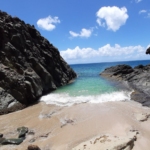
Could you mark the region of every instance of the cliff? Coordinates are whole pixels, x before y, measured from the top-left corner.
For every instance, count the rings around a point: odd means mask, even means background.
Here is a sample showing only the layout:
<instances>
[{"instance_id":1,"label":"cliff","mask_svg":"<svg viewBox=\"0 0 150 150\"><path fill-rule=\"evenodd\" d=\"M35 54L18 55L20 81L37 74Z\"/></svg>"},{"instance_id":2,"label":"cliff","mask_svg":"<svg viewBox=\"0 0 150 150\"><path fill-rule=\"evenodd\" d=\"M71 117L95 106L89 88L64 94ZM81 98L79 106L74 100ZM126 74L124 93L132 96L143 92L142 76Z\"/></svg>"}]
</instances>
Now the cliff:
<instances>
[{"instance_id":1,"label":"cliff","mask_svg":"<svg viewBox=\"0 0 150 150\"><path fill-rule=\"evenodd\" d=\"M35 102L44 94L57 89L57 87L65 85L71 80L77 76L73 70L64 60L61 56L57 48L52 45L49 41L40 35L39 31L36 30L35 27L28 24L16 17L12 17L6 13L0 11L0 114L11 112L16 110L21 109L34 102Z\"/></svg>"}]
</instances>

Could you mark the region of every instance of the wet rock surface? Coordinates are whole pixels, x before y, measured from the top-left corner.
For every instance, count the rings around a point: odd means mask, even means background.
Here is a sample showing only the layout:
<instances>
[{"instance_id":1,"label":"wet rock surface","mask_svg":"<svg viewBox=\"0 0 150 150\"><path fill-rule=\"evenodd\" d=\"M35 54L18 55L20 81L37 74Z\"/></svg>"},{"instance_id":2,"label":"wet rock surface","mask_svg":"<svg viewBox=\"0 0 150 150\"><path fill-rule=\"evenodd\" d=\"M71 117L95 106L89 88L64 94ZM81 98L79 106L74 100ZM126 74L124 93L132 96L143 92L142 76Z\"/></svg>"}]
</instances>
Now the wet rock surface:
<instances>
[{"instance_id":1,"label":"wet rock surface","mask_svg":"<svg viewBox=\"0 0 150 150\"><path fill-rule=\"evenodd\" d=\"M0 144L6 139L4 138L0 138Z\"/></svg>"},{"instance_id":2,"label":"wet rock surface","mask_svg":"<svg viewBox=\"0 0 150 150\"><path fill-rule=\"evenodd\" d=\"M26 127L19 127L21 128L17 128L17 130L19 133L19 134L18 138L25 137L26 133L28 133L28 128Z\"/></svg>"},{"instance_id":3,"label":"wet rock surface","mask_svg":"<svg viewBox=\"0 0 150 150\"><path fill-rule=\"evenodd\" d=\"M19 109L17 106L20 105L27 106L35 102L44 94L56 89L60 86L67 84L71 80L76 77L76 73L72 69L64 60L61 56L57 48L52 45L49 41L40 35L39 31L36 30L35 27L28 24L16 17L12 17L6 13L0 11L0 113L2 110L3 114L15 111ZM10 110L13 106L15 109ZM23 106L19 108L24 108Z\"/></svg>"},{"instance_id":4,"label":"wet rock surface","mask_svg":"<svg viewBox=\"0 0 150 150\"><path fill-rule=\"evenodd\" d=\"M1 143L1 145L6 145L10 144L17 145L21 144L23 141L23 139L19 138L21 139L4 139Z\"/></svg>"},{"instance_id":5,"label":"wet rock surface","mask_svg":"<svg viewBox=\"0 0 150 150\"><path fill-rule=\"evenodd\" d=\"M150 107L150 91L149 93L150 87L150 64L146 65L147 66L140 65L133 68L131 66L127 65L120 65L114 66L107 68L102 72L99 74L102 76L111 79L119 81L126 81L131 88L135 90L134 91L131 95L131 99L136 101L140 103L144 106L146 106ZM146 53L148 54L148 53L149 48Z\"/></svg>"},{"instance_id":6,"label":"wet rock surface","mask_svg":"<svg viewBox=\"0 0 150 150\"><path fill-rule=\"evenodd\" d=\"M26 137L26 133L28 133L28 128L26 127L21 127L17 128L17 130L18 134L19 132L18 138L9 138L11 139L7 138L9 139L3 138L3 134L0 134L0 145L17 145L21 144Z\"/></svg>"}]
</instances>

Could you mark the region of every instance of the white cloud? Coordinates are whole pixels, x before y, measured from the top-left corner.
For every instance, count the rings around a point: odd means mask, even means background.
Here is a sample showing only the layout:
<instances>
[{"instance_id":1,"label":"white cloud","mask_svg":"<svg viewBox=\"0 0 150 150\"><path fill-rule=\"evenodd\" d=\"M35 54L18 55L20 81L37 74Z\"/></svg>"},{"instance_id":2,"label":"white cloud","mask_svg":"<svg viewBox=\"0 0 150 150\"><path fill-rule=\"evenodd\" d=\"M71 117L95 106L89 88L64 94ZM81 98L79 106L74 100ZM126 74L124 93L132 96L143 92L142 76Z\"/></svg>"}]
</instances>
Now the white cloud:
<instances>
[{"instance_id":1,"label":"white cloud","mask_svg":"<svg viewBox=\"0 0 150 150\"><path fill-rule=\"evenodd\" d=\"M99 25L104 27L106 22L108 28L106 29L110 30L113 30L114 32L118 30L121 26L125 24L127 19L128 19L129 16L128 16L126 7L118 8L120 7L112 6L114 7L107 6L109 7L104 7L100 8L98 12L96 14L98 18L97 17L97 22Z\"/></svg>"},{"instance_id":2,"label":"white cloud","mask_svg":"<svg viewBox=\"0 0 150 150\"><path fill-rule=\"evenodd\" d=\"M59 21L58 17L51 18L53 17L49 16L48 17L39 19L37 22L38 27L45 30L51 31L57 27L53 24L55 24L60 23L60 19Z\"/></svg>"},{"instance_id":3,"label":"white cloud","mask_svg":"<svg viewBox=\"0 0 150 150\"><path fill-rule=\"evenodd\" d=\"M86 37L87 38L91 36L93 29L88 29L90 30L83 28L80 33L81 34L77 33L73 32L74 31L69 31L69 32L72 36L73 37L78 37L78 36L82 37Z\"/></svg>"},{"instance_id":4,"label":"white cloud","mask_svg":"<svg viewBox=\"0 0 150 150\"><path fill-rule=\"evenodd\" d=\"M114 47L111 47L110 44L108 44L104 46L99 48L100 49L96 50L92 48L82 48L82 49L78 46L73 49L69 49L68 47L68 49L64 51L60 51L60 52L62 56L65 60L78 59L88 58L101 57L101 56L104 57L108 56L109 57L118 56L122 56L124 57L130 55L134 53L138 54L145 53L145 48L139 45L140 46L133 46L125 47L121 47L121 46L117 44L116 43Z\"/></svg>"},{"instance_id":5,"label":"white cloud","mask_svg":"<svg viewBox=\"0 0 150 150\"><path fill-rule=\"evenodd\" d=\"M138 3L142 1L143 0L135 0L136 3Z\"/></svg>"},{"instance_id":6,"label":"white cloud","mask_svg":"<svg viewBox=\"0 0 150 150\"><path fill-rule=\"evenodd\" d=\"M105 22L102 23L100 18L99 17L96 21L99 25L100 26L105 27Z\"/></svg>"},{"instance_id":7,"label":"white cloud","mask_svg":"<svg viewBox=\"0 0 150 150\"><path fill-rule=\"evenodd\" d=\"M138 12L140 13L138 14L145 13L147 12L147 10L142 10Z\"/></svg>"},{"instance_id":8,"label":"white cloud","mask_svg":"<svg viewBox=\"0 0 150 150\"><path fill-rule=\"evenodd\" d=\"M72 31L69 31L70 34L74 37L76 37L80 35Z\"/></svg>"}]
</instances>

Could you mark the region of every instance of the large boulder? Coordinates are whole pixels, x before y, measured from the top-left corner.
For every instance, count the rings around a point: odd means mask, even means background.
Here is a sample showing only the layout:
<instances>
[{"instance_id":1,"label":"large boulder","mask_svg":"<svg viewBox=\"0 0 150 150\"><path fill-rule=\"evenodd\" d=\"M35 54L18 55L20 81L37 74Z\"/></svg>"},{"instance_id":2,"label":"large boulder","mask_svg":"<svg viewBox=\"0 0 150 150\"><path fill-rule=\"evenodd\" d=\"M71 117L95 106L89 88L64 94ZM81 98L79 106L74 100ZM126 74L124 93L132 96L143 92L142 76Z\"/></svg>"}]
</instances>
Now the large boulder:
<instances>
[{"instance_id":1,"label":"large boulder","mask_svg":"<svg viewBox=\"0 0 150 150\"><path fill-rule=\"evenodd\" d=\"M52 45L49 41L40 35L39 31L36 30L35 27L25 23L17 17L12 17L4 12L0 11L0 112L12 112L16 110L11 108L20 105L26 106L36 101L44 94L56 89L60 86L65 85L71 80L77 76L73 70L64 60L61 56L57 48ZM21 106L20 108L25 108Z\"/></svg>"}]
</instances>

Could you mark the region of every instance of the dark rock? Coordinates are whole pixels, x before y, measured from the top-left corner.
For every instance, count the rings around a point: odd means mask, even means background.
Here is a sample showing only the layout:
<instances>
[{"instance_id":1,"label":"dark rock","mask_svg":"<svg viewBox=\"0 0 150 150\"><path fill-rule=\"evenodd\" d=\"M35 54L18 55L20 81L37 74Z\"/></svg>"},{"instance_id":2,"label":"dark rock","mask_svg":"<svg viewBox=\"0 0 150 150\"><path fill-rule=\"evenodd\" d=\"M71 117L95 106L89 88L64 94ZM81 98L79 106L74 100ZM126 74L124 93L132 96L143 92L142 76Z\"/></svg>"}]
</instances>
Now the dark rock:
<instances>
[{"instance_id":1,"label":"dark rock","mask_svg":"<svg viewBox=\"0 0 150 150\"><path fill-rule=\"evenodd\" d=\"M75 72L72 69L64 60L61 56L57 48L52 45L49 41L40 35L39 31L36 30L35 27L28 24L16 17L12 17L4 12L0 11L0 114L16 111L18 107L10 110L10 108L22 104L23 106L27 106L35 102L44 94L48 93L53 90L57 89L57 87L68 84L70 80L71 80L77 76Z\"/></svg>"},{"instance_id":2,"label":"dark rock","mask_svg":"<svg viewBox=\"0 0 150 150\"><path fill-rule=\"evenodd\" d=\"M8 144L18 145L22 143L23 141L23 139L6 139L2 141L1 144L2 145L10 145Z\"/></svg>"},{"instance_id":3,"label":"dark rock","mask_svg":"<svg viewBox=\"0 0 150 150\"><path fill-rule=\"evenodd\" d=\"M29 130L28 135L34 135L36 133L34 131L30 131Z\"/></svg>"},{"instance_id":4,"label":"dark rock","mask_svg":"<svg viewBox=\"0 0 150 150\"><path fill-rule=\"evenodd\" d=\"M26 127L20 127L18 128L17 129L17 130L19 133L18 139L19 138L25 137L26 133L28 133L28 128Z\"/></svg>"},{"instance_id":5,"label":"dark rock","mask_svg":"<svg viewBox=\"0 0 150 150\"><path fill-rule=\"evenodd\" d=\"M150 54L150 47L149 47L146 52L146 54Z\"/></svg>"},{"instance_id":6,"label":"dark rock","mask_svg":"<svg viewBox=\"0 0 150 150\"><path fill-rule=\"evenodd\" d=\"M28 142L33 143L37 140L34 138L32 139Z\"/></svg>"},{"instance_id":7,"label":"dark rock","mask_svg":"<svg viewBox=\"0 0 150 150\"><path fill-rule=\"evenodd\" d=\"M139 65L135 67L133 68L135 69L144 69L144 66L143 65Z\"/></svg>"},{"instance_id":8,"label":"dark rock","mask_svg":"<svg viewBox=\"0 0 150 150\"><path fill-rule=\"evenodd\" d=\"M0 138L4 137L2 136L4 135L0 133Z\"/></svg>"},{"instance_id":9,"label":"dark rock","mask_svg":"<svg viewBox=\"0 0 150 150\"><path fill-rule=\"evenodd\" d=\"M104 72L100 73L103 74L107 74L112 76L115 75L115 76L119 75L123 76L128 74L132 72L133 72L133 68L131 66L127 65L117 65L119 66L115 66L108 68L106 68Z\"/></svg>"},{"instance_id":10,"label":"dark rock","mask_svg":"<svg viewBox=\"0 0 150 150\"><path fill-rule=\"evenodd\" d=\"M36 145L29 145L27 150L42 150Z\"/></svg>"},{"instance_id":11,"label":"dark rock","mask_svg":"<svg viewBox=\"0 0 150 150\"><path fill-rule=\"evenodd\" d=\"M6 138L1 138L0 136L0 145L5 139Z\"/></svg>"},{"instance_id":12,"label":"dark rock","mask_svg":"<svg viewBox=\"0 0 150 150\"><path fill-rule=\"evenodd\" d=\"M150 64L146 65L147 66L140 65L133 68L127 65L119 65L108 68L107 68L102 72L100 74L101 76L106 77L117 80L126 81L130 87L136 91L137 92L132 93L131 96L132 100L134 100L141 103L142 105L150 107L150 92L149 94L150 86Z\"/></svg>"}]
</instances>

